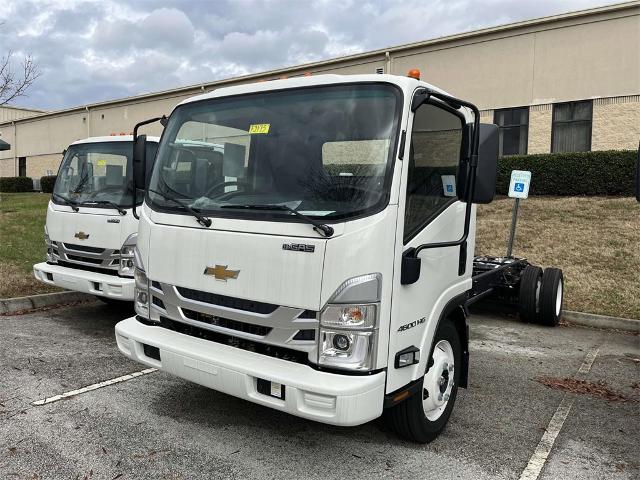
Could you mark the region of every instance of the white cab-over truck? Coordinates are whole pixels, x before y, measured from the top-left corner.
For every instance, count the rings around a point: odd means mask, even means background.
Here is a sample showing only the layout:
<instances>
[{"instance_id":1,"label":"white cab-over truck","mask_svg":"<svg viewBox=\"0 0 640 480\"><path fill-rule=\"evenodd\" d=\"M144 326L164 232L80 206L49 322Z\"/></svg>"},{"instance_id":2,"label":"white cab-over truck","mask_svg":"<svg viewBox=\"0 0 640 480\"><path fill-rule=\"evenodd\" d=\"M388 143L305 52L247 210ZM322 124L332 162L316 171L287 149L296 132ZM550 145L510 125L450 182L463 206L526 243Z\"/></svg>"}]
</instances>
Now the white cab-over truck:
<instances>
[{"instance_id":1,"label":"white cab-over truck","mask_svg":"<svg viewBox=\"0 0 640 480\"><path fill-rule=\"evenodd\" d=\"M335 425L359 425L385 414L401 436L420 442L430 441L444 428L453 408L458 387L466 387L469 357L465 302L471 297L475 225L475 204L491 201L495 187L498 127L480 124L478 108L415 78L387 75L319 75L223 88L184 101L161 123L165 125L150 179L146 180L145 136L135 138L134 182L148 186L142 206L135 255L135 316L116 324L118 349L129 358L216 390L301 417ZM224 145L223 152L215 151L214 145Z\"/></svg>"},{"instance_id":2,"label":"white cab-over truck","mask_svg":"<svg viewBox=\"0 0 640 480\"><path fill-rule=\"evenodd\" d=\"M133 189L132 177L133 135L113 135L85 139L74 142L66 149L61 163L51 199L48 205L45 229L46 261L33 266L36 279L48 284L71 290L92 294L107 302L132 301L134 292L133 267L133 251L138 228L138 220L132 215ZM158 137L148 137L146 145L150 159L154 156L157 149Z\"/></svg>"}]
</instances>

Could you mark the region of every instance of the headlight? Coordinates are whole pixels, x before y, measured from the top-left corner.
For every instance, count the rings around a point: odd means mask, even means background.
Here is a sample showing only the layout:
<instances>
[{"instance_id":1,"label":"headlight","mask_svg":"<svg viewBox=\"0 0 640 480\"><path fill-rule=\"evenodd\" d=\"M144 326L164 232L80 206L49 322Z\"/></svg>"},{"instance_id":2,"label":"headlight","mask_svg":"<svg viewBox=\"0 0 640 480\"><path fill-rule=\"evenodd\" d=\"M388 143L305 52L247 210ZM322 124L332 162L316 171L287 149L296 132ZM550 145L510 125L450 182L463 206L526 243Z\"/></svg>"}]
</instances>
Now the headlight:
<instances>
[{"instance_id":1,"label":"headlight","mask_svg":"<svg viewBox=\"0 0 640 480\"><path fill-rule=\"evenodd\" d=\"M339 368L351 370L371 370L375 365L375 358L377 334L377 330L362 332L329 330L321 328L320 337L320 352L319 364Z\"/></svg>"},{"instance_id":2,"label":"headlight","mask_svg":"<svg viewBox=\"0 0 640 480\"><path fill-rule=\"evenodd\" d=\"M46 261L49 263L58 263L59 257L57 249L57 245L51 242L47 229L45 224L45 233L46 255Z\"/></svg>"},{"instance_id":3,"label":"headlight","mask_svg":"<svg viewBox=\"0 0 640 480\"><path fill-rule=\"evenodd\" d=\"M129 277L134 277L134 259L137 240L137 233L133 233L127 237L120 250L120 256L118 272L120 276Z\"/></svg>"},{"instance_id":4,"label":"headlight","mask_svg":"<svg viewBox=\"0 0 640 480\"><path fill-rule=\"evenodd\" d=\"M377 273L349 279L340 286L320 314L320 329L318 339L318 364L335 368L350 370L365 371L375 368L379 322L379 306L382 276Z\"/></svg>"},{"instance_id":5,"label":"headlight","mask_svg":"<svg viewBox=\"0 0 640 480\"><path fill-rule=\"evenodd\" d=\"M145 271L135 266L134 271L135 286L134 291L134 307L137 314L145 318L149 319L149 282Z\"/></svg>"},{"instance_id":6,"label":"headlight","mask_svg":"<svg viewBox=\"0 0 640 480\"><path fill-rule=\"evenodd\" d=\"M370 329L375 327L377 323L377 304L359 305L338 305L329 305L321 312L321 325L329 327L347 329Z\"/></svg>"}]
</instances>

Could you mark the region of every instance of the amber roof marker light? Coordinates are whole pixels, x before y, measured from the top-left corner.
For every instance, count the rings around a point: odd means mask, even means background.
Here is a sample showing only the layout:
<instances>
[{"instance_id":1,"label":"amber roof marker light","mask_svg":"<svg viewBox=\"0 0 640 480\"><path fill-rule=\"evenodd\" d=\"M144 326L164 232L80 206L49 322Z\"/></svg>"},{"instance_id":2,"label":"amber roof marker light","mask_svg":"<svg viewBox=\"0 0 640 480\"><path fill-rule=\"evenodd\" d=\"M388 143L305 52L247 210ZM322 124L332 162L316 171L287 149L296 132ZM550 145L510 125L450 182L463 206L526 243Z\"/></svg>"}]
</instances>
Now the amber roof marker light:
<instances>
[{"instance_id":1,"label":"amber roof marker light","mask_svg":"<svg viewBox=\"0 0 640 480\"><path fill-rule=\"evenodd\" d=\"M407 76L411 78L413 78L420 81L421 73L419 69L412 69L408 71Z\"/></svg>"}]
</instances>

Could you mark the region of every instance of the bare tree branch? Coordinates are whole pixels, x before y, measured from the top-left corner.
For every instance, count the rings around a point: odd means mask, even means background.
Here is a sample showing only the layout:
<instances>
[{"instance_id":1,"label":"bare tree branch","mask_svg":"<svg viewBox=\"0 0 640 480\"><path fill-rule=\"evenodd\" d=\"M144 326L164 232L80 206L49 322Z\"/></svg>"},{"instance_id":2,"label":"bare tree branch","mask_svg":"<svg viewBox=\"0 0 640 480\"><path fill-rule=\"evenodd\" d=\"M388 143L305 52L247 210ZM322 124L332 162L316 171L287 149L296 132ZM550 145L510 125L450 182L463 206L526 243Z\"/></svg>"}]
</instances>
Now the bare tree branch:
<instances>
[{"instance_id":1,"label":"bare tree branch","mask_svg":"<svg viewBox=\"0 0 640 480\"><path fill-rule=\"evenodd\" d=\"M18 73L13 71L11 61L14 52L10 51L0 60L0 106L5 105L17 98L25 96L27 91L40 76L41 73L32 56L28 55L24 58Z\"/></svg>"}]
</instances>

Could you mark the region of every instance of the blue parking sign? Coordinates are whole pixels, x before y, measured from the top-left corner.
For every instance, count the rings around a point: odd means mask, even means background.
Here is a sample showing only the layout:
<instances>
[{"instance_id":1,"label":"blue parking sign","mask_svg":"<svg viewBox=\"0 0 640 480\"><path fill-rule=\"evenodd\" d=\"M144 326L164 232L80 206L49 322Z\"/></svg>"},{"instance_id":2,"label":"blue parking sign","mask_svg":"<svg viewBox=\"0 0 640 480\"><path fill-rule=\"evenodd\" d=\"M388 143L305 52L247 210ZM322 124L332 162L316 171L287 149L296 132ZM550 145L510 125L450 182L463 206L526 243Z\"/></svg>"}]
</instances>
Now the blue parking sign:
<instances>
[{"instance_id":1,"label":"blue parking sign","mask_svg":"<svg viewBox=\"0 0 640 480\"><path fill-rule=\"evenodd\" d=\"M528 196L531 179L531 172L527 171L513 170L511 173L508 196L514 198L526 199Z\"/></svg>"}]
</instances>

